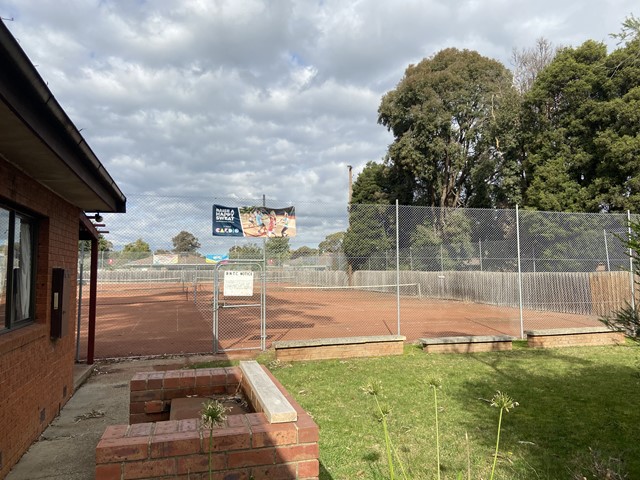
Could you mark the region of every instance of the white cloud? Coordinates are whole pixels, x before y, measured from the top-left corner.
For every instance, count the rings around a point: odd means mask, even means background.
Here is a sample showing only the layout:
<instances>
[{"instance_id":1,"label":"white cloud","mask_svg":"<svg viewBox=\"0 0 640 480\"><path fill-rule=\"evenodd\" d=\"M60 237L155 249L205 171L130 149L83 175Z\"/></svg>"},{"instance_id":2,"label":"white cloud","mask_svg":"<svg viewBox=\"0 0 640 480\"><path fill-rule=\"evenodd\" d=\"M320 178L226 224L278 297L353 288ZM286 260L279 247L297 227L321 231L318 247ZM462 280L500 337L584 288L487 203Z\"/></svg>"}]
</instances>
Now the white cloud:
<instances>
[{"instance_id":1,"label":"white cloud","mask_svg":"<svg viewBox=\"0 0 640 480\"><path fill-rule=\"evenodd\" d=\"M209 225L211 198L260 198L264 194L276 204L299 204L299 236L292 243L313 245L346 225L347 165L353 165L356 175L369 160L381 160L392 137L376 120L381 96L400 81L406 67L447 47L475 49L508 65L512 49L531 46L542 35L557 45L577 45L590 38L614 44L607 34L618 31L623 20L638 7L633 0L571 0L567 2L508 0L470 0L454 3L443 0L356 1L178 0L155 1L93 0L0 0L0 16L16 20L7 24L68 114L129 199L128 214L107 217L116 245L147 236L157 248L182 229L197 230L202 244L213 245ZM173 196L163 208L144 192ZM163 218L162 232L147 215Z\"/></svg>"}]
</instances>

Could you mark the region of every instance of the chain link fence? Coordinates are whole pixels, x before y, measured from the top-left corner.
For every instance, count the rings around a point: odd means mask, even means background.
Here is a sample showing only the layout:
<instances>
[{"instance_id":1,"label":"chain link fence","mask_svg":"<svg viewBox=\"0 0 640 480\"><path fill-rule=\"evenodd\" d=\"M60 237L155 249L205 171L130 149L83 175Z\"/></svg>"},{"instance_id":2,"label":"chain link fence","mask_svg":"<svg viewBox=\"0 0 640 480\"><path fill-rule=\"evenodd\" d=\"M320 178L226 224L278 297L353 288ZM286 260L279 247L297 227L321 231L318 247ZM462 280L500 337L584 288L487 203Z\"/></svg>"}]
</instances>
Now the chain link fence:
<instances>
[{"instance_id":1,"label":"chain link fence","mask_svg":"<svg viewBox=\"0 0 640 480\"><path fill-rule=\"evenodd\" d=\"M268 199L227 199L145 196L129 196L127 215L104 215L113 249L99 252L96 357L109 357L193 353L268 348L274 340L397 334L405 335L409 341L428 336L509 334L520 337L525 330L599 325L598 317L611 313L631 300L633 288L629 257L622 240L627 236L628 218L627 214L575 214L508 210L458 209L386 205L339 205L317 202L285 202ZM211 211L213 203L236 207L259 205L296 207L296 236L280 238L213 237ZM198 243L191 252L175 252L172 240L181 232L191 233ZM80 352L85 352L87 307L80 305ZM239 278L252 287L235 296L226 281ZM85 255L81 285L88 283L89 259ZM139 238L149 251L127 251Z\"/></svg>"}]
</instances>

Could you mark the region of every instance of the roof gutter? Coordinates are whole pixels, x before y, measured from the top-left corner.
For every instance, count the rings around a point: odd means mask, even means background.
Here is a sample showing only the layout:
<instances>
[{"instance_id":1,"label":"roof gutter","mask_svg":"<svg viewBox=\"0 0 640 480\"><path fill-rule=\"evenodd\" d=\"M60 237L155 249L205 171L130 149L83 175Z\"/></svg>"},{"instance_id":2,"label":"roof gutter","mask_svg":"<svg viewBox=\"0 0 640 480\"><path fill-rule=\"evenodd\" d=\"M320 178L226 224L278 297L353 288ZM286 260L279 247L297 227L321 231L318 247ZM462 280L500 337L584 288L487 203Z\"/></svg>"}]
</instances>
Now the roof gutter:
<instances>
[{"instance_id":1,"label":"roof gutter","mask_svg":"<svg viewBox=\"0 0 640 480\"><path fill-rule=\"evenodd\" d=\"M5 49L10 58L29 84L24 86L32 90L24 95L31 95L40 100L49 114L54 118L65 133L67 142L74 145L80 155L82 161L88 163L97 179L108 191L113 197L115 201L114 212L126 212L126 198L113 179L84 139L80 132L76 127L52 94L47 85L34 66L4 23L0 19L0 43ZM68 162L66 158L60 157L74 172L74 166Z\"/></svg>"}]
</instances>

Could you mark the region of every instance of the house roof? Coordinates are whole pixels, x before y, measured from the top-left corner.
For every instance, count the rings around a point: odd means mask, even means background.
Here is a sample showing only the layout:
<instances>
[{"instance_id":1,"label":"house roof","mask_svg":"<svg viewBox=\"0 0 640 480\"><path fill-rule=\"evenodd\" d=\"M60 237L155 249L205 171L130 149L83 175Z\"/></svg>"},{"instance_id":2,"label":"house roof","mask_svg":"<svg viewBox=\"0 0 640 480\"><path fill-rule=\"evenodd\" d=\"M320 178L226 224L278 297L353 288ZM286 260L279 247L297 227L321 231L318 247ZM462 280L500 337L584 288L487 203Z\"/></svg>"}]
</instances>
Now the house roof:
<instances>
[{"instance_id":1,"label":"house roof","mask_svg":"<svg viewBox=\"0 0 640 480\"><path fill-rule=\"evenodd\" d=\"M126 212L126 198L52 94L50 90L16 40L0 19L0 126L0 156L72 204L87 212Z\"/></svg>"}]
</instances>

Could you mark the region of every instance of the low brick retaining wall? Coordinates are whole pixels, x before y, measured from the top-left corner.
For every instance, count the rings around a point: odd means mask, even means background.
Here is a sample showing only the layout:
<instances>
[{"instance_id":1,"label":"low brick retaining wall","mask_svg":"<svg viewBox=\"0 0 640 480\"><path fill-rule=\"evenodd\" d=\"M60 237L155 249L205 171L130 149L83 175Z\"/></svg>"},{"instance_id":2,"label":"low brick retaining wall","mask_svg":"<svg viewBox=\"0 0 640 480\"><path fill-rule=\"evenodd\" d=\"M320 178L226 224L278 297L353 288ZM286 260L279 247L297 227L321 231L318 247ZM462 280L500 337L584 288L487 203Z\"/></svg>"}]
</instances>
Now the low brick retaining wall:
<instances>
[{"instance_id":1,"label":"low brick retaining wall","mask_svg":"<svg viewBox=\"0 0 640 480\"><path fill-rule=\"evenodd\" d=\"M459 336L432 338L421 338L420 341L423 347L423 351L430 353L467 353L482 352L511 350L514 337L503 335L495 336Z\"/></svg>"},{"instance_id":2,"label":"low brick retaining wall","mask_svg":"<svg viewBox=\"0 0 640 480\"><path fill-rule=\"evenodd\" d=\"M200 419L168 420L171 400L191 395L207 396L222 393L234 393L238 387L250 388L239 367L138 373L131 382L130 425L115 425L107 428L96 448L96 480L146 480L159 479L208 480L209 458L209 430L202 427ZM295 420L269 423L269 415L260 411L261 405L251 405L258 413L229 415L224 424L213 429L212 456L213 477L220 480L271 479L300 479L317 480L319 473L318 426L265 367L259 367L295 411ZM246 398L253 399L251 392L245 391Z\"/></svg>"},{"instance_id":3,"label":"low brick retaining wall","mask_svg":"<svg viewBox=\"0 0 640 480\"><path fill-rule=\"evenodd\" d=\"M326 338L306 340L279 341L273 342L277 360L286 361L317 360L362 357L372 357L398 355L403 355L405 337L397 335L385 335L381 336L369 336L334 338Z\"/></svg>"},{"instance_id":4,"label":"low brick retaining wall","mask_svg":"<svg viewBox=\"0 0 640 480\"><path fill-rule=\"evenodd\" d=\"M615 345L624 343L624 333L621 331L614 331L604 327L589 327L537 330L526 331L528 346L536 348L553 348L558 347L581 346Z\"/></svg>"}]
</instances>

